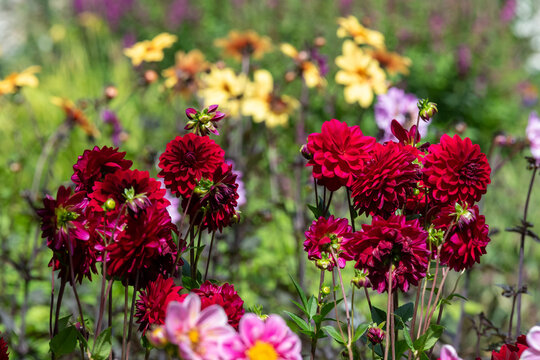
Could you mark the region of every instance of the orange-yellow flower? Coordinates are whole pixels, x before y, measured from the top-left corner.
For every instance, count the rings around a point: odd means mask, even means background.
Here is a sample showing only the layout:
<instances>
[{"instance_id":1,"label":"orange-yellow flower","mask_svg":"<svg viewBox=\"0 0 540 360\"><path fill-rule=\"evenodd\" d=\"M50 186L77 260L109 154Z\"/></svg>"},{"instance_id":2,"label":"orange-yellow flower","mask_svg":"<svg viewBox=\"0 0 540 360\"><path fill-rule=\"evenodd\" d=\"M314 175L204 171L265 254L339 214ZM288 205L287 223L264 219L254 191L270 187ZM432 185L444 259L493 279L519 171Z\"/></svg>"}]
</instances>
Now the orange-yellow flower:
<instances>
[{"instance_id":1,"label":"orange-yellow flower","mask_svg":"<svg viewBox=\"0 0 540 360\"><path fill-rule=\"evenodd\" d=\"M66 116L66 121L71 124L80 126L83 131L88 135L94 137L98 137L100 134L97 128L92 124L90 122L82 110L77 107L72 101L66 98L54 97L50 100L53 104L61 108L64 112Z\"/></svg>"},{"instance_id":2,"label":"orange-yellow flower","mask_svg":"<svg viewBox=\"0 0 540 360\"><path fill-rule=\"evenodd\" d=\"M271 127L281 126L287 124L289 117L299 105L298 101L293 98L284 95L280 96L274 93L273 80L271 73L266 70L258 70L254 72L254 81L248 85L246 92L245 98L242 105L242 113L247 116L251 116L255 122L265 122L266 126Z\"/></svg>"},{"instance_id":3,"label":"orange-yellow flower","mask_svg":"<svg viewBox=\"0 0 540 360\"><path fill-rule=\"evenodd\" d=\"M205 56L200 50L194 49L187 53L182 51L178 51L175 56L175 66L165 69L162 73L165 78L165 86L168 88L173 88L177 91L186 96L197 91L201 82L197 76L210 68L210 64L205 61Z\"/></svg>"},{"instance_id":4,"label":"orange-yellow flower","mask_svg":"<svg viewBox=\"0 0 540 360\"><path fill-rule=\"evenodd\" d=\"M219 47L223 48L225 55L230 56L240 61L245 56L252 56L255 58L260 58L271 49L271 40L267 37L258 35L255 31L251 30L243 32L233 30L229 32L227 37L214 40L214 44Z\"/></svg>"},{"instance_id":5,"label":"orange-yellow flower","mask_svg":"<svg viewBox=\"0 0 540 360\"><path fill-rule=\"evenodd\" d=\"M282 43L280 47L282 53L292 58L296 63L298 67L307 86L311 88L316 87L324 87L326 84L326 80L322 77L318 67L316 65L310 58L309 54L305 51L300 52L294 47L290 44L286 43Z\"/></svg>"},{"instance_id":6,"label":"orange-yellow flower","mask_svg":"<svg viewBox=\"0 0 540 360\"><path fill-rule=\"evenodd\" d=\"M246 89L247 77L243 74L238 75L230 68L219 69L213 66L210 72L201 76L202 83L202 87L197 94L202 97L206 106L217 104L224 109L223 111L233 116L237 116L240 112L241 100Z\"/></svg>"},{"instance_id":7,"label":"orange-yellow flower","mask_svg":"<svg viewBox=\"0 0 540 360\"><path fill-rule=\"evenodd\" d=\"M377 49L373 50L368 50L368 54L370 54L390 75L394 75L398 74L407 75L409 74L409 68L412 62L408 57L403 57L397 53L388 51L385 49Z\"/></svg>"},{"instance_id":8,"label":"orange-yellow flower","mask_svg":"<svg viewBox=\"0 0 540 360\"><path fill-rule=\"evenodd\" d=\"M146 40L136 43L132 47L124 49L124 54L131 59L134 66L138 66L143 62L158 62L163 60L164 56L163 50L166 48L170 48L177 40L177 36L166 33L162 33L150 40Z\"/></svg>"},{"instance_id":9,"label":"orange-yellow flower","mask_svg":"<svg viewBox=\"0 0 540 360\"><path fill-rule=\"evenodd\" d=\"M386 76L376 60L375 60L359 47L352 40L346 40L343 44L343 54L336 58L336 64L342 69L336 73L336 82L345 86L344 94L346 102L351 103L358 102L363 108L367 108L373 102L374 94L380 94L385 92L387 88L386 81Z\"/></svg>"},{"instance_id":10,"label":"orange-yellow flower","mask_svg":"<svg viewBox=\"0 0 540 360\"><path fill-rule=\"evenodd\" d=\"M337 31L337 36L341 38L345 37L350 36L354 39L356 43L363 45L363 44L370 45L376 48L384 48L384 35L377 31L366 28L360 24L357 18L351 15L346 18L338 18L339 27Z\"/></svg>"},{"instance_id":11,"label":"orange-yellow flower","mask_svg":"<svg viewBox=\"0 0 540 360\"><path fill-rule=\"evenodd\" d=\"M31 66L19 73L14 72L9 75L4 79L0 81L0 95L13 93L17 92L19 88L24 87L30 87L34 88L38 86L39 82L38 78L34 75L39 72L40 72L41 68L40 66Z\"/></svg>"}]
</instances>

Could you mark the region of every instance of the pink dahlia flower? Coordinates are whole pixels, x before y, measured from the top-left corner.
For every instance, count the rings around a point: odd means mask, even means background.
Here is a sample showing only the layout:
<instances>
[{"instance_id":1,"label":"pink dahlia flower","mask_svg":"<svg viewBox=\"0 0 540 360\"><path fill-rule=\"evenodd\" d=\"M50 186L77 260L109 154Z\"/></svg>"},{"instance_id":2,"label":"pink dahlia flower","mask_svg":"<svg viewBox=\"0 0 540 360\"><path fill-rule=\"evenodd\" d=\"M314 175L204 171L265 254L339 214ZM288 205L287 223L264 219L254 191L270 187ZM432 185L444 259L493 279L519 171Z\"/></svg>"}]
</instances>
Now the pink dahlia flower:
<instances>
[{"instance_id":1,"label":"pink dahlia flower","mask_svg":"<svg viewBox=\"0 0 540 360\"><path fill-rule=\"evenodd\" d=\"M536 360L540 359L540 326L533 326L529 331L526 337L527 343L529 348L522 353L521 360Z\"/></svg>"},{"instance_id":2,"label":"pink dahlia flower","mask_svg":"<svg viewBox=\"0 0 540 360\"><path fill-rule=\"evenodd\" d=\"M240 321L238 334L226 340L223 345L223 352L222 357L226 360L251 360L255 359L294 360L301 360L301 343L299 337L289 329L284 320L279 315L271 315L265 320L261 319L253 313L249 313L244 315Z\"/></svg>"},{"instance_id":3,"label":"pink dahlia flower","mask_svg":"<svg viewBox=\"0 0 540 360\"><path fill-rule=\"evenodd\" d=\"M463 360L463 359L459 357L455 349L450 345L444 345L441 350L440 356L439 360Z\"/></svg>"},{"instance_id":4,"label":"pink dahlia flower","mask_svg":"<svg viewBox=\"0 0 540 360\"><path fill-rule=\"evenodd\" d=\"M540 118L537 113L533 111L530 113L526 130L526 134L530 144L530 149L533 157L536 161L536 165L540 165Z\"/></svg>"}]
</instances>

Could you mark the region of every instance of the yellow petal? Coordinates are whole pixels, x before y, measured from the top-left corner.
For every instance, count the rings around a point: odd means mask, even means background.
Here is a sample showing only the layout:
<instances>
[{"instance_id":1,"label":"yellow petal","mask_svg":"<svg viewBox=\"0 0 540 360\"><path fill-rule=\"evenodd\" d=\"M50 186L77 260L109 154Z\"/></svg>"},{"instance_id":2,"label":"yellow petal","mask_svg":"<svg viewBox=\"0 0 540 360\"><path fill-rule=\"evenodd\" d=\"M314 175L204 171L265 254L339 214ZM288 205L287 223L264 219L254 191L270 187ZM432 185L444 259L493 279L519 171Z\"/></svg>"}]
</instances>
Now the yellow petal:
<instances>
[{"instance_id":1,"label":"yellow petal","mask_svg":"<svg viewBox=\"0 0 540 360\"><path fill-rule=\"evenodd\" d=\"M285 43L284 43L280 45L280 49L282 52L284 54L292 58L296 58L298 56L298 52L296 48L294 48L291 44Z\"/></svg>"}]
</instances>

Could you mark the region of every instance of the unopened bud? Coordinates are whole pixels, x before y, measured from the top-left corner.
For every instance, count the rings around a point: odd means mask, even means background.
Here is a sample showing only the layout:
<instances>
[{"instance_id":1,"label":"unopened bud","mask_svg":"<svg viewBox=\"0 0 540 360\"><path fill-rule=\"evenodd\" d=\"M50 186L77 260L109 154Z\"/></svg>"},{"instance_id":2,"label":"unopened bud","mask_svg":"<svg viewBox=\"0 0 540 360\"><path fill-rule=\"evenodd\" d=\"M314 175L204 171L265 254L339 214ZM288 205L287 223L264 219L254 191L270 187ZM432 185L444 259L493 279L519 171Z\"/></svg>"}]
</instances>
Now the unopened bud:
<instances>
[{"instance_id":1,"label":"unopened bud","mask_svg":"<svg viewBox=\"0 0 540 360\"><path fill-rule=\"evenodd\" d=\"M300 152L305 159L307 160L311 160L313 158L313 154L309 151L307 144L305 144L300 148Z\"/></svg>"},{"instance_id":2,"label":"unopened bud","mask_svg":"<svg viewBox=\"0 0 540 360\"><path fill-rule=\"evenodd\" d=\"M118 93L118 91L116 87L111 85L105 88L104 93L105 97L107 100L111 100L117 97Z\"/></svg>"},{"instance_id":3,"label":"unopened bud","mask_svg":"<svg viewBox=\"0 0 540 360\"><path fill-rule=\"evenodd\" d=\"M151 84L158 80L158 75L156 71L152 70L147 70L144 74L144 79L146 83L147 84Z\"/></svg>"},{"instance_id":4,"label":"unopened bud","mask_svg":"<svg viewBox=\"0 0 540 360\"><path fill-rule=\"evenodd\" d=\"M316 261L316 265L319 269L324 270L325 270L330 266L331 262L329 259L320 259Z\"/></svg>"},{"instance_id":5,"label":"unopened bud","mask_svg":"<svg viewBox=\"0 0 540 360\"><path fill-rule=\"evenodd\" d=\"M165 328L161 327L157 327L151 331L147 332L147 338L152 345L157 348L161 348L165 347L168 343L169 342L166 336Z\"/></svg>"},{"instance_id":6,"label":"unopened bud","mask_svg":"<svg viewBox=\"0 0 540 360\"><path fill-rule=\"evenodd\" d=\"M321 47L325 45L326 43L326 39L324 37L320 36L319 36L314 39L314 45L317 47Z\"/></svg>"},{"instance_id":7,"label":"unopened bud","mask_svg":"<svg viewBox=\"0 0 540 360\"><path fill-rule=\"evenodd\" d=\"M324 295L326 295L330 294L331 290L329 286L323 286L321 289L321 293Z\"/></svg>"},{"instance_id":8,"label":"unopened bud","mask_svg":"<svg viewBox=\"0 0 540 360\"><path fill-rule=\"evenodd\" d=\"M419 115L423 120L427 122L428 121L438 112L437 106L438 105L432 102L431 101L430 103L428 99L423 99L419 100L417 105L419 110Z\"/></svg>"},{"instance_id":9,"label":"unopened bud","mask_svg":"<svg viewBox=\"0 0 540 360\"><path fill-rule=\"evenodd\" d=\"M114 199L110 198L108 199L107 199L103 205L103 209L106 211L110 211L115 209L116 205L116 203Z\"/></svg>"},{"instance_id":10,"label":"unopened bud","mask_svg":"<svg viewBox=\"0 0 540 360\"><path fill-rule=\"evenodd\" d=\"M374 345L381 343L385 338L385 332L381 329L377 327L370 327L368 331L366 337L367 335L368 340Z\"/></svg>"}]
</instances>

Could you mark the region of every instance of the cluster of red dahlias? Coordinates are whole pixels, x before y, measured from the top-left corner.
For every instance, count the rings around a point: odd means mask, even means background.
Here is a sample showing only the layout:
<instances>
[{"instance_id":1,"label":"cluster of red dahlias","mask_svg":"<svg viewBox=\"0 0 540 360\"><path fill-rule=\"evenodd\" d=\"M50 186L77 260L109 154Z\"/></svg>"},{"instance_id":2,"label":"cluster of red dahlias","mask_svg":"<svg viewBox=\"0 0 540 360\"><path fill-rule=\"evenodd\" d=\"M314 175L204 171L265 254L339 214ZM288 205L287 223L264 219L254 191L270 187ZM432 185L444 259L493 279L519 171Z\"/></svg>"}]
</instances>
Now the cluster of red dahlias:
<instances>
[{"instance_id":1,"label":"cluster of red dahlias","mask_svg":"<svg viewBox=\"0 0 540 360\"><path fill-rule=\"evenodd\" d=\"M399 142L390 141L380 144L373 137L365 136L358 126L351 126L334 119L324 123L320 133L311 133L301 153L307 158L317 185L323 186L324 198L318 204L319 217L305 234L304 249L319 268L330 270L336 265L343 269L347 260L354 260L356 268L365 272L372 287L379 292L387 291L391 273L392 287L407 291L410 285L415 285L426 275L429 262L433 259L457 271L469 268L481 258L489 241L488 227L476 204L486 192L491 170L486 157L469 138L442 136L438 144L421 144L415 125L407 131L394 119L391 130ZM328 216L332 196L326 196L327 191L333 192L345 186L349 198L352 218L361 213L372 217L371 224L363 224L361 231L353 231L354 224L349 225L348 220Z\"/></svg>"}]
</instances>

